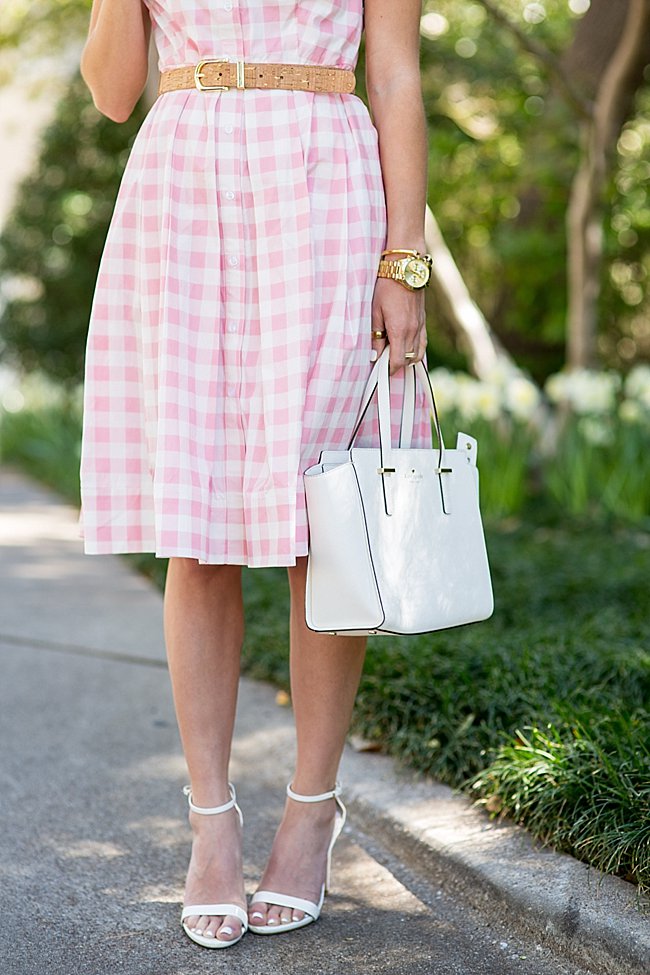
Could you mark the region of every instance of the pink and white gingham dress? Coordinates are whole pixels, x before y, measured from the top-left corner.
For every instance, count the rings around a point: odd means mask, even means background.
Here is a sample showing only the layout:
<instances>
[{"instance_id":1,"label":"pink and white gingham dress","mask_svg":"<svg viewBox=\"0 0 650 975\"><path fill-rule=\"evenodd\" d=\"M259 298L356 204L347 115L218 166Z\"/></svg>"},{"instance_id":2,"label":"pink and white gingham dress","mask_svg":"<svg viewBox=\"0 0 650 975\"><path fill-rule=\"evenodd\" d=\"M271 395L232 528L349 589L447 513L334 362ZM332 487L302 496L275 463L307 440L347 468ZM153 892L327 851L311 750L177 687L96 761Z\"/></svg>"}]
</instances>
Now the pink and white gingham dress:
<instances>
[{"instance_id":1,"label":"pink and white gingham dress","mask_svg":"<svg viewBox=\"0 0 650 975\"><path fill-rule=\"evenodd\" d=\"M307 552L308 538L302 474L324 448L346 447L371 361L371 304L378 260L386 238L386 213L376 130L358 95L255 89L200 92L194 89L168 92L157 98L137 135L124 172L98 274L88 335L81 473L83 538L86 553L150 551L160 556L186 556L205 562L255 566L290 565ZM355 68L363 22L363 0L148 0L161 69L224 56L252 61L306 63ZM429 421L421 398L415 443L430 443ZM375 416L365 420L359 444L374 439Z\"/></svg>"}]
</instances>

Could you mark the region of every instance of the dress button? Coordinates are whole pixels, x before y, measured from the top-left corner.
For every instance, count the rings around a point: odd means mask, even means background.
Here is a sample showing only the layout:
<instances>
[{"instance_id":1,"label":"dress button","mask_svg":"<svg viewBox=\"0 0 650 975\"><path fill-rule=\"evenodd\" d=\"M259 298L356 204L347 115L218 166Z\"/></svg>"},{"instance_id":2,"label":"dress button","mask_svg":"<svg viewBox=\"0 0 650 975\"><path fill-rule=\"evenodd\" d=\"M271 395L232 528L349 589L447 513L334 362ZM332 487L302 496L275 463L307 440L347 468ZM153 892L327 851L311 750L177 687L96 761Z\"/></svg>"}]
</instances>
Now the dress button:
<instances>
[{"instance_id":1,"label":"dress button","mask_svg":"<svg viewBox=\"0 0 650 975\"><path fill-rule=\"evenodd\" d=\"M235 395L236 391L236 389L235 385L231 384L227 386L227 394L231 397Z\"/></svg>"},{"instance_id":2,"label":"dress button","mask_svg":"<svg viewBox=\"0 0 650 975\"><path fill-rule=\"evenodd\" d=\"M225 197L229 200L233 200L235 196L234 192L229 190L225 192Z\"/></svg>"},{"instance_id":3,"label":"dress button","mask_svg":"<svg viewBox=\"0 0 650 975\"><path fill-rule=\"evenodd\" d=\"M227 134L231 134L233 131L233 126L231 125L226 125L224 126L224 130Z\"/></svg>"},{"instance_id":4,"label":"dress button","mask_svg":"<svg viewBox=\"0 0 650 975\"><path fill-rule=\"evenodd\" d=\"M228 332L233 333L237 331L237 327L235 323L230 323L228 326Z\"/></svg>"},{"instance_id":5,"label":"dress button","mask_svg":"<svg viewBox=\"0 0 650 975\"><path fill-rule=\"evenodd\" d=\"M236 266L240 263L237 257L233 255L231 255L228 259L229 264L232 266Z\"/></svg>"},{"instance_id":6,"label":"dress button","mask_svg":"<svg viewBox=\"0 0 650 975\"><path fill-rule=\"evenodd\" d=\"M229 11L232 10L233 4L230 2L226 2L223 6L225 10Z\"/></svg>"}]
</instances>

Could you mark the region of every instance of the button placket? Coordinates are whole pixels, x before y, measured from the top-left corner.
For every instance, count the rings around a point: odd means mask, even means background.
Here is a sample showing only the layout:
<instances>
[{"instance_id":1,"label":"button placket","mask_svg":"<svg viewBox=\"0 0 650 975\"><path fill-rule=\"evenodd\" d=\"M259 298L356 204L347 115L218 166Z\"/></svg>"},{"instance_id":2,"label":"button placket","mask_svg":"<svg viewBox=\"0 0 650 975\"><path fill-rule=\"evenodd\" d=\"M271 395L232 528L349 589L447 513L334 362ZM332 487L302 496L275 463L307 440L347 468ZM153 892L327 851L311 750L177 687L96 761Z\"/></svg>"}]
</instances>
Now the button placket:
<instances>
[{"instance_id":1,"label":"button placket","mask_svg":"<svg viewBox=\"0 0 650 975\"><path fill-rule=\"evenodd\" d=\"M243 426L240 403L243 387L242 371L245 309L245 271L246 261L241 208L241 183L242 175L239 145L242 130L244 106L240 94L232 90L220 94L221 130L224 136L222 144L222 158L228 158L228 167L222 167L217 204L223 213L222 270L225 299L222 324L224 421L226 433L223 456L224 462L218 473L218 477L227 495L231 492L241 493L241 480L243 476ZM219 0L215 10L219 24L213 57L227 57L232 61L245 56L242 28L237 3L230 0Z\"/></svg>"}]
</instances>

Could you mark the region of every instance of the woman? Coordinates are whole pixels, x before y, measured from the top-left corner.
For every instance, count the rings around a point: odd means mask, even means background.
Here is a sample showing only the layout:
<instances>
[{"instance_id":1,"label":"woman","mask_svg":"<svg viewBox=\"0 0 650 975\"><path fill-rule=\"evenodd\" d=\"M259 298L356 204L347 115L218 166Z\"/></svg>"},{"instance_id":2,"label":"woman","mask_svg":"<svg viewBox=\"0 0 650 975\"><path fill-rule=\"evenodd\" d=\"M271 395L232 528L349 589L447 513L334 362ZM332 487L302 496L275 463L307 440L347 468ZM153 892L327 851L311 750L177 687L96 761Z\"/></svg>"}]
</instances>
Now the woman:
<instances>
[{"instance_id":1,"label":"woman","mask_svg":"<svg viewBox=\"0 0 650 975\"><path fill-rule=\"evenodd\" d=\"M123 176L97 279L88 338L81 479L83 531L87 553L149 551L169 559L164 605L165 635L177 718L191 781L189 797L193 845L185 891L184 930L197 944L222 948L236 943L248 928L257 933L285 933L318 918L332 848L345 816L335 780L364 659L365 638L315 634L304 625L304 591L308 535L301 475L323 449L346 445L372 359L389 343L391 370L399 387L405 365L424 358L426 341L423 291L399 280L405 253L388 253L399 278L377 277L382 250L424 250L427 148L419 72L419 0L328 0L145 0L95 0L80 68L99 111L118 122L128 119L145 85L152 25L164 84L136 138ZM297 736L297 761L283 816L257 894L247 909L242 874L240 818L228 772L244 626L240 566L287 566L291 596L291 684ZM363 28L366 34L367 87L373 119L349 86ZM415 445L430 445L429 418L419 393ZM334 72L286 68L290 64L333 66ZM375 435L375 420L366 419L360 441ZM197 66L204 58L227 60Z\"/></svg>"}]
</instances>

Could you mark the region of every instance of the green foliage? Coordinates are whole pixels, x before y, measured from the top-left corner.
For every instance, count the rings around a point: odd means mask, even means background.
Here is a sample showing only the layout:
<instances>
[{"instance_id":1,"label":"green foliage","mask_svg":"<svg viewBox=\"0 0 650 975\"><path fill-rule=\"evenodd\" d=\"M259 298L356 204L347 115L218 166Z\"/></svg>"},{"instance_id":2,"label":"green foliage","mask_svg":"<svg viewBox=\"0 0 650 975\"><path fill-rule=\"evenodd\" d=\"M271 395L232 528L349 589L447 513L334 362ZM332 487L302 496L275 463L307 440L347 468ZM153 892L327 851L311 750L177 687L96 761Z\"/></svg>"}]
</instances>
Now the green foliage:
<instances>
[{"instance_id":1,"label":"green foliage","mask_svg":"<svg viewBox=\"0 0 650 975\"><path fill-rule=\"evenodd\" d=\"M77 36L83 36L83 32L87 29L92 0L5 0L0 25L0 50L5 58L8 53L16 50L21 54L21 49L28 45L30 54L35 57L51 55L53 50L60 51L63 43ZM0 81L4 80L0 72Z\"/></svg>"},{"instance_id":2,"label":"green foliage","mask_svg":"<svg viewBox=\"0 0 650 975\"><path fill-rule=\"evenodd\" d=\"M646 85L637 94L635 113L623 130L618 147L618 168L609 193L610 214L606 224L607 276L604 286L600 348L605 360L613 363L630 361L638 357L650 358L650 316L649 312L650 248L650 85Z\"/></svg>"},{"instance_id":3,"label":"green foliage","mask_svg":"<svg viewBox=\"0 0 650 975\"><path fill-rule=\"evenodd\" d=\"M562 429L554 456L545 466L545 485L550 495L562 509L571 515L597 515L602 512L640 522L650 523L650 482L648 478L647 460L650 443L650 432L647 422L628 422L616 417L594 419L567 417Z\"/></svg>"},{"instance_id":4,"label":"green foliage","mask_svg":"<svg viewBox=\"0 0 650 975\"><path fill-rule=\"evenodd\" d=\"M587 708L583 716L570 709L559 726L553 723L516 732L512 742L500 746L490 766L475 777L471 787L491 811L507 812L515 821L523 823L533 835L561 850L571 852L602 870L632 881L637 880L647 888L650 874L650 723L647 710L621 714L604 713L595 715Z\"/></svg>"},{"instance_id":5,"label":"green foliage","mask_svg":"<svg viewBox=\"0 0 650 975\"><path fill-rule=\"evenodd\" d=\"M39 160L34 172L23 182L17 203L0 237L0 277L5 304L0 319L0 350L27 370L40 369L65 383L77 383L82 375L87 326L97 270L119 182L131 144L144 115L140 104L128 122L118 125L97 112L84 81L77 75L57 109L56 117L44 133Z\"/></svg>"},{"instance_id":6,"label":"green foliage","mask_svg":"<svg viewBox=\"0 0 650 975\"><path fill-rule=\"evenodd\" d=\"M70 390L53 386L37 377L33 377L18 397L25 396L28 405L23 409L18 402L12 412L0 409L0 462L15 462L35 477L57 490L74 503L79 503L79 475L82 405L80 388Z\"/></svg>"},{"instance_id":7,"label":"green foliage","mask_svg":"<svg viewBox=\"0 0 650 975\"><path fill-rule=\"evenodd\" d=\"M558 93L554 79L537 59L523 51L510 33L496 23L481 4L468 0L433 0L424 4L422 55L423 87L429 122L429 202L473 294L511 353L540 383L563 364L566 315L566 211L572 178L579 159L580 131L576 116ZM639 92L636 106L619 145L614 178L607 194L605 225L608 252L602 279L600 350L606 362L617 366L650 354L648 279L650 271L650 204L648 172L650 89L646 84ZM499 7L525 32L559 56L569 47L577 20L564 0L549 0L533 5L511 0L500 0ZM448 361L444 345L437 349L443 363Z\"/></svg>"}]
</instances>

